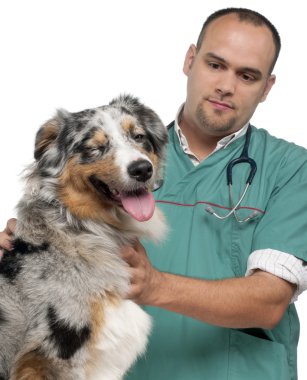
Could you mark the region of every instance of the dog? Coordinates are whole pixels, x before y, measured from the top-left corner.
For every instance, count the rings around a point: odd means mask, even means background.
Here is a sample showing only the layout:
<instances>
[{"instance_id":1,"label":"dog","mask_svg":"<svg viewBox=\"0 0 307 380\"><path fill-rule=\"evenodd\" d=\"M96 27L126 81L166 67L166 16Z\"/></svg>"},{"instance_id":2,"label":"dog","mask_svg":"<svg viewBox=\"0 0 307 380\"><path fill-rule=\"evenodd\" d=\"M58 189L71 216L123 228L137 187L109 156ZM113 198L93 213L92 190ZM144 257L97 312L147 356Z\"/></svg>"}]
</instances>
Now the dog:
<instances>
[{"instance_id":1,"label":"dog","mask_svg":"<svg viewBox=\"0 0 307 380\"><path fill-rule=\"evenodd\" d=\"M0 380L120 380L139 355L144 352L151 325L150 317L135 303L125 298L130 284L129 267L121 258L120 250L122 246L133 244L137 239L151 239L158 242L164 237L167 229L162 212L156 208L151 190L162 179L168 132L157 114L131 95L121 95L105 106L74 113L60 110L38 130L35 142L34 162L26 169L24 194L17 205L17 222L13 251L5 252L0 264Z\"/></svg>"}]
</instances>

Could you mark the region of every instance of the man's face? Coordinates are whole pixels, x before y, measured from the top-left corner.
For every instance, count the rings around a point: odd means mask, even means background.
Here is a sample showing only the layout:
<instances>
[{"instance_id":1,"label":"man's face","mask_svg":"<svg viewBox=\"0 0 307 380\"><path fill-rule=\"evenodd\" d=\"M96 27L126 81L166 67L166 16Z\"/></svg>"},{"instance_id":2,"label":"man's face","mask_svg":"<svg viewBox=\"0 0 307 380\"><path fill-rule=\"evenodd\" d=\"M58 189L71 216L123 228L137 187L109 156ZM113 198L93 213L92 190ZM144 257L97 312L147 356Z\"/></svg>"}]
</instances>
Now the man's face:
<instances>
[{"instance_id":1,"label":"man's face","mask_svg":"<svg viewBox=\"0 0 307 380\"><path fill-rule=\"evenodd\" d=\"M257 26L244 22L240 22L235 15L228 15L215 20L207 28L200 50L196 52L196 47L191 45L186 55L183 71L188 76L187 89L187 99L184 107L183 120L186 124L201 129L207 134L213 136L224 136L240 129L249 121L259 103L264 101L275 81L275 76L269 74L275 51L275 47L270 30L264 26Z\"/></svg>"}]
</instances>

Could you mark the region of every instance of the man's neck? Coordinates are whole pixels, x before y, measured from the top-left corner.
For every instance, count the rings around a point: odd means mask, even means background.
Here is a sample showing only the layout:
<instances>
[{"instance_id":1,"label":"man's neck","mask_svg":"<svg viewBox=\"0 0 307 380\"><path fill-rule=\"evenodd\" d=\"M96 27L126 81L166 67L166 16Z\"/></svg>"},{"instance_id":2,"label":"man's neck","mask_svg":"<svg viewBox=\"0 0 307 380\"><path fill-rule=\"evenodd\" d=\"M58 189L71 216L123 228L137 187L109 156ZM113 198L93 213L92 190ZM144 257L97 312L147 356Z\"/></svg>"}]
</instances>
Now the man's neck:
<instances>
[{"instance_id":1,"label":"man's neck","mask_svg":"<svg viewBox=\"0 0 307 380\"><path fill-rule=\"evenodd\" d=\"M188 125L182 121L181 121L179 125L181 130L185 137L188 143L189 148L197 158L201 161L203 160L213 152L216 147L218 142L223 136L219 137L215 136L211 136L206 134L198 128Z\"/></svg>"}]
</instances>

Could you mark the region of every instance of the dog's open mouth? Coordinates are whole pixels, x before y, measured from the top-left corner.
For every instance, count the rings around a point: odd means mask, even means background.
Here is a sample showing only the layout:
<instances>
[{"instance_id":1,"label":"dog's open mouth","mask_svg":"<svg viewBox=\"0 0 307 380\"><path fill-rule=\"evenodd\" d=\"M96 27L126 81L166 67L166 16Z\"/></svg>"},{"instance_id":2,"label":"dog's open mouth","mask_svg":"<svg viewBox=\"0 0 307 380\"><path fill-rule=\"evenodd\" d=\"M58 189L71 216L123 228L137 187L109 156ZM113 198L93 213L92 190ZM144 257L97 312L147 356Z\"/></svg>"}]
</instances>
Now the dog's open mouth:
<instances>
[{"instance_id":1,"label":"dog's open mouth","mask_svg":"<svg viewBox=\"0 0 307 380\"><path fill-rule=\"evenodd\" d=\"M114 189L111 190L108 185L94 176L90 176L90 180L97 191L109 200L118 204L122 206L125 211L132 217L138 221L142 222L149 220L152 216L154 212L155 208L155 202L152 193L144 187L136 190L130 191L121 191Z\"/></svg>"}]
</instances>

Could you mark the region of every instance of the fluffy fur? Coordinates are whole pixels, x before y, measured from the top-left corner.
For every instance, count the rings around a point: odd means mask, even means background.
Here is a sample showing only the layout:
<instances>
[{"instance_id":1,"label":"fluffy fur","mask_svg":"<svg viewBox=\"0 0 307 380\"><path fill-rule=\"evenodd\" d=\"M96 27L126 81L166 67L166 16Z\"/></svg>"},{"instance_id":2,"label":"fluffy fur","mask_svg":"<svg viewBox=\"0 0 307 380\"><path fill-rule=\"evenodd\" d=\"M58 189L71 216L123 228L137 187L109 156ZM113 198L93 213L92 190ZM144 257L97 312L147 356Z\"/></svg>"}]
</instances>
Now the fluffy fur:
<instances>
[{"instance_id":1,"label":"fluffy fur","mask_svg":"<svg viewBox=\"0 0 307 380\"><path fill-rule=\"evenodd\" d=\"M120 257L120 246L131 244L137 239L147 238L159 241L165 233L165 223L158 209L153 210L153 202L149 192L161 178L167 138L166 130L158 116L135 98L127 95L113 100L109 105L76 113L59 110L54 118L43 125L37 133L35 145L35 162L29 167L24 194L17 207L18 220L13 251L5 253L0 265L0 380L82 380L120 380L139 354L144 352L150 328L150 319L140 307L124 298L129 286L129 273L127 265Z\"/></svg>"}]
</instances>

